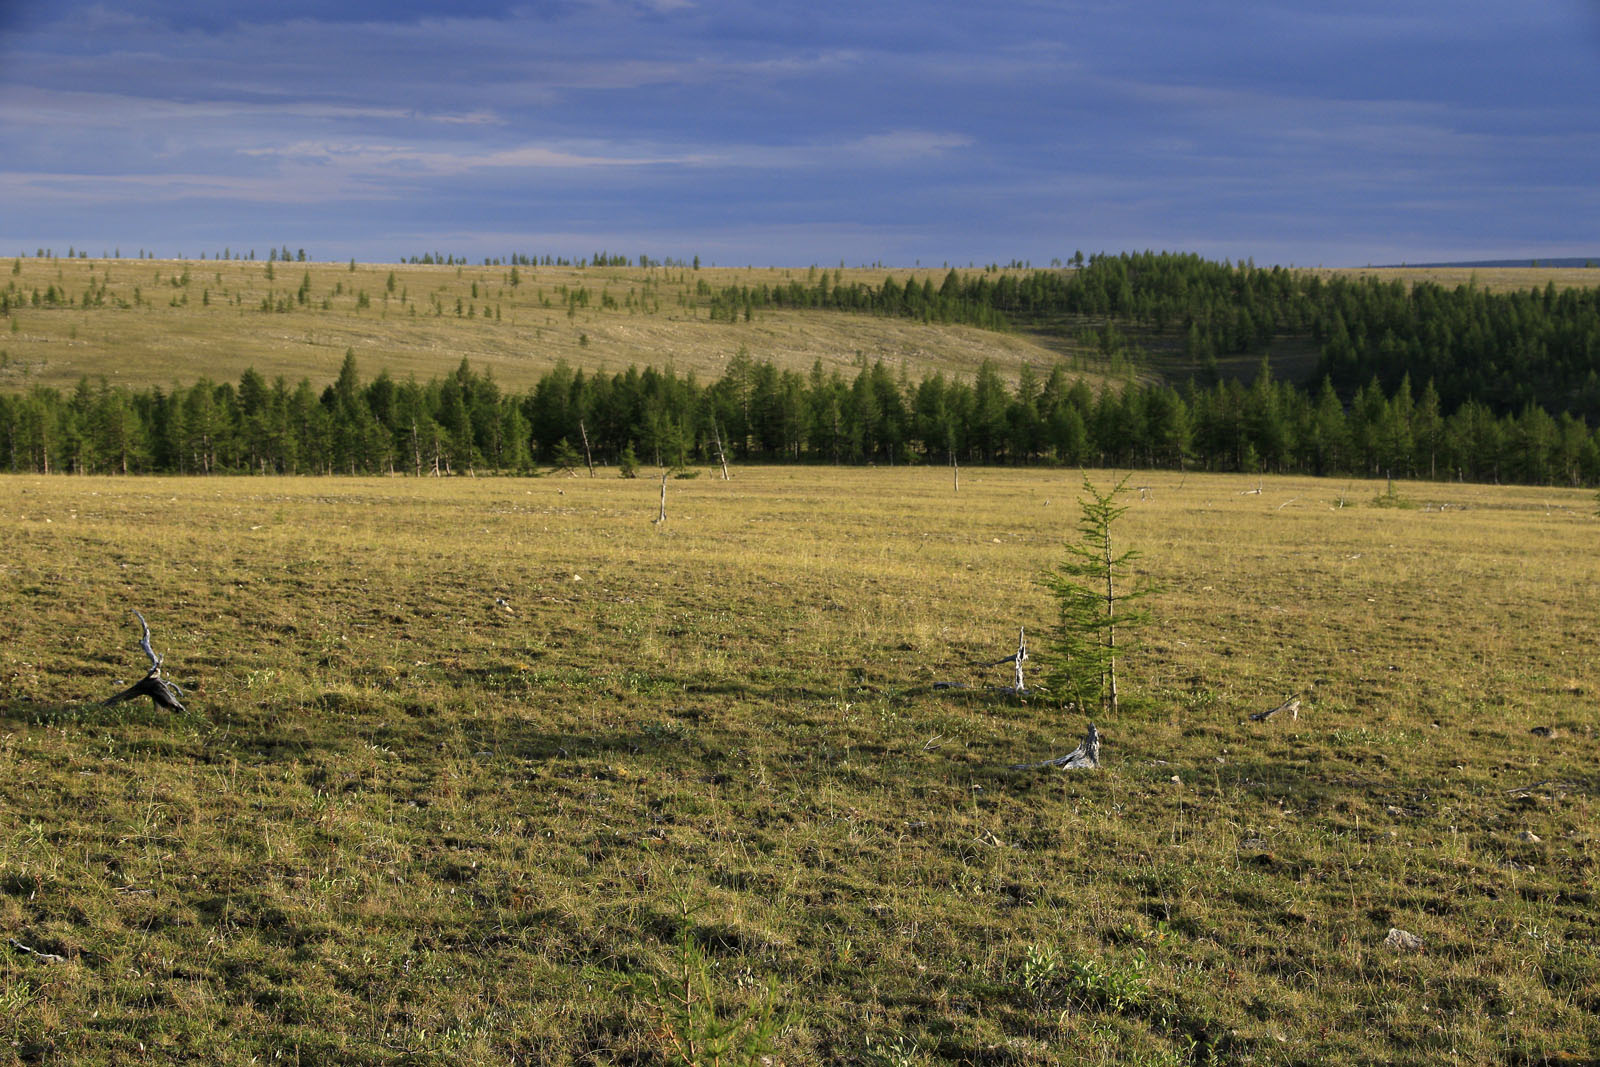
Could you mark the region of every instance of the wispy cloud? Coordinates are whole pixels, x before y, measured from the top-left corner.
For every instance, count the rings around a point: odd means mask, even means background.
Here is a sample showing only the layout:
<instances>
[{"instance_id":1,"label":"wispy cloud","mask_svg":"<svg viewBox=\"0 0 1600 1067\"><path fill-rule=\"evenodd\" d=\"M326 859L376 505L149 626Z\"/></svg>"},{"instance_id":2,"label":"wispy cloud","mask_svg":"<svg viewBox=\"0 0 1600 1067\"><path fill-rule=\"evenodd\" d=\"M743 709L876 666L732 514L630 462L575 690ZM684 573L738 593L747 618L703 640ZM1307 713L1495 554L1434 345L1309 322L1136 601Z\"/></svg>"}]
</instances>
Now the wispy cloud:
<instances>
[{"instance_id":1,"label":"wispy cloud","mask_svg":"<svg viewBox=\"0 0 1600 1067\"><path fill-rule=\"evenodd\" d=\"M1442 22L1432 10L1371 0L1313 0L1293 8L1232 0L1198 6L1173 0L1063 4L1038 0L987 8L951 0L801 7L677 0L372 0L287 0L242 8L190 0L60 0L0 25L0 191L9 237L150 244L172 231L234 239L257 225L339 236L350 255L393 234L502 234L535 215L551 239L653 235L707 234L734 259L1029 258L1042 262L1071 248L1184 247L1312 261L1418 258L1458 244L1481 251L1593 240L1600 132L1599 18L1568 2L1521 6L1465 0Z\"/></svg>"},{"instance_id":2,"label":"wispy cloud","mask_svg":"<svg viewBox=\"0 0 1600 1067\"><path fill-rule=\"evenodd\" d=\"M691 164L696 157L577 150L538 144L524 144L487 151L468 150L444 152L403 145L304 141L282 146L240 149L240 154L264 160L283 160L339 166L348 172L378 175L399 165L436 176L460 175L486 169L578 169Z\"/></svg>"},{"instance_id":3,"label":"wispy cloud","mask_svg":"<svg viewBox=\"0 0 1600 1067\"><path fill-rule=\"evenodd\" d=\"M284 121L399 122L482 127L505 125L505 119L490 109L453 112L394 107L341 105L300 98L269 100L213 99L205 100L177 100L120 92L23 88L0 92L0 124L19 127L40 126L59 128L64 123L83 128L122 126L132 123L207 123L272 119Z\"/></svg>"}]
</instances>

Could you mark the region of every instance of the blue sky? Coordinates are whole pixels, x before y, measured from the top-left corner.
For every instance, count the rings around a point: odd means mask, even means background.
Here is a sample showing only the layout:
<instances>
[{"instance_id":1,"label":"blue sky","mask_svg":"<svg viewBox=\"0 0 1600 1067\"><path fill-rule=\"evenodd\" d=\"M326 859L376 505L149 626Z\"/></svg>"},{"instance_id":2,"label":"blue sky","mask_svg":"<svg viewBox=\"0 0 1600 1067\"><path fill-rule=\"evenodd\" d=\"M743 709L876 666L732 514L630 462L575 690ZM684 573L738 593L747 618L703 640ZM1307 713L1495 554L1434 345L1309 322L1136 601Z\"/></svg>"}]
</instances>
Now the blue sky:
<instances>
[{"instance_id":1,"label":"blue sky","mask_svg":"<svg viewBox=\"0 0 1600 1067\"><path fill-rule=\"evenodd\" d=\"M1600 254L1600 5L1591 0L1275 3L1259 0L1000 3L668 0L273 2L0 0L0 255L46 247L195 256L287 245L325 259L390 260L434 250L471 257L612 252L755 265L985 263L1148 248L1304 266Z\"/></svg>"}]
</instances>

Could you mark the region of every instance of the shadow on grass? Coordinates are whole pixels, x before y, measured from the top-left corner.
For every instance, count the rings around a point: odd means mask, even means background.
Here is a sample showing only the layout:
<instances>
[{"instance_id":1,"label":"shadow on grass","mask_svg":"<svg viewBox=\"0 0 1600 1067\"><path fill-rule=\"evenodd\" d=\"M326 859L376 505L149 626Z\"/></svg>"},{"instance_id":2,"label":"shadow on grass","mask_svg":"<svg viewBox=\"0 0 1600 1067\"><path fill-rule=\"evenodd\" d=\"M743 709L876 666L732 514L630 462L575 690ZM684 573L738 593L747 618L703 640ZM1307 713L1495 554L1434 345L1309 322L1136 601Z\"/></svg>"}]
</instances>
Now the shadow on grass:
<instances>
[{"instance_id":1,"label":"shadow on grass","mask_svg":"<svg viewBox=\"0 0 1600 1067\"><path fill-rule=\"evenodd\" d=\"M108 707L98 700L59 702L34 701L26 697L0 702L0 722L48 727L71 726L87 727L134 726L169 726L175 723L191 726L207 721L191 712L183 715L157 708L148 700L127 701Z\"/></svg>"},{"instance_id":2,"label":"shadow on grass","mask_svg":"<svg viewBox=\"0 0 1600 1067\"><path fill-rule=\"evenodd\" d=\"M1019 694L1015 688L1007 686L982 686L953 683L938 682L927 685L921 685L885 694L891 701L901 704L925 698L934 698L956 703L971 705L983 704L1026 705L1033 699L1033 692L1029 690Z\"/></svg>"}]
</instances>

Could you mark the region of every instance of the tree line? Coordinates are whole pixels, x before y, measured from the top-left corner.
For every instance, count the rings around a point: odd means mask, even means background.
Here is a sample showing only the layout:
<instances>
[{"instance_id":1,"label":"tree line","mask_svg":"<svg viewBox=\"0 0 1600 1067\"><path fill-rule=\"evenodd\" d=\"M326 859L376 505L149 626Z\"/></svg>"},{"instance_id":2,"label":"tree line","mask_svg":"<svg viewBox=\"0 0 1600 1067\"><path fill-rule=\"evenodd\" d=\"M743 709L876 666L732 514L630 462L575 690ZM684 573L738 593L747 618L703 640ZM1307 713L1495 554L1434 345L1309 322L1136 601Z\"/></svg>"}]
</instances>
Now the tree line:
<instances>
[{"instance_id":1,"label":"tree line","mask_svg":"<svg viewBox=\"0 0 1600 1067\"><path fill-rule=\"evenodd\" d=\"M879 283L844 280L842 271L810 268L804 280L716 287L697 277L692 296L715 320L747 320L765 308L823 309L971 325L988 329L1097 329L1100 348L1133 348L1124 330L1145 343L1183 351L1204 385L1216 383L1218 358L1267 353L1285 340L1314 347L1319 361L1310 383L1328 380L1347 405L1374 377L1389 395L1407 378L1415 385L1432 380L1447 412L1475 402L1500 415L1519 415L1530 404L1600 425L1600 288L1534 289L1493 294L1471 283L1451 288L1428 282L1390 281L1209 261L1195 255L1145 252L1073 258L1073 270L948 269L942 278L886 275ZM76 297L53 284L26 293L12 279L0 293L0 317L22 307L105 306L105 282ZM309 276L295 293L268 294L262 310L283 311L307 303ZM635 263L628 257L599 250L579 265ZM268 278L274 261L303 260L286 246L269 254ZM554 259L517 253L511 256L512 269ZM459 257L429 253L412 261L454 263ZM658 265L643 255L638 264Z\"/></svg>"},{"instance_id":2,"label":"tree line","mask_svg":"<svg viewBox=\"0 0 1600 1067\"><path fill-rule=\"evenodd\" d=\"M82 380L70 392L42 387L0 398L0 469L15 472L131 473L452 474L595 464L628 473L640 465L674 468L717 460L719 445L731 461L845 464L980 464L1105 466L1600 485L1600 434L1568 411L1554 417L1534 403L1504 415L1475 400L1449 411L1431 380L1417 391L1407 377L1389 391L1374 377L1346 404L1329 378L1309 393L1273 376L1265 359L1252 384L1228 381L1184 387L1125 381L1095 388L1059 364L1043 373L1026 366L1012 385L987 361L969 379L935 374L912 382L905 370L862 361L849 373L815 364L808 375L755 359L742 349L714 382L647 366L605 375L557 365L525 393L509 393L464 361L453 373L424 383L383 374L364 382L350 353L336 381L320 390L247 371L236 385L202 379L187 386L139 390Z\"/></svg>"}]
</instances>

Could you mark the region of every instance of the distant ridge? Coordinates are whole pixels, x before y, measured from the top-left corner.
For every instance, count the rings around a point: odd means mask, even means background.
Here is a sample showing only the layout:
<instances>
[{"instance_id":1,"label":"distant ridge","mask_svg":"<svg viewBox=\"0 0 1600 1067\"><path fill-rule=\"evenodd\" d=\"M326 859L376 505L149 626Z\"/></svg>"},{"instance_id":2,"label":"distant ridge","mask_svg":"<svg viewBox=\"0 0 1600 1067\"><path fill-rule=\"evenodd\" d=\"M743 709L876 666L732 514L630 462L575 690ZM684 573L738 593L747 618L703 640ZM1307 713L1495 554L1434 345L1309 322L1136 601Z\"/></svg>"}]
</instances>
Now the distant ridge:
<instances>
[{"instance_id":1,"label":"distant ridge","mask_svg":"<svg viewBox=\"0 0 1600 1067\"><path fill-rule=\"evenodd\" d=\"M1419 263L1409 263L1377 265L1373 269L1428 268L1589 268L1600 267L1600 255L1587 257L1535 258Z\"/></svg>"}]
</instances>

